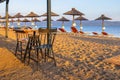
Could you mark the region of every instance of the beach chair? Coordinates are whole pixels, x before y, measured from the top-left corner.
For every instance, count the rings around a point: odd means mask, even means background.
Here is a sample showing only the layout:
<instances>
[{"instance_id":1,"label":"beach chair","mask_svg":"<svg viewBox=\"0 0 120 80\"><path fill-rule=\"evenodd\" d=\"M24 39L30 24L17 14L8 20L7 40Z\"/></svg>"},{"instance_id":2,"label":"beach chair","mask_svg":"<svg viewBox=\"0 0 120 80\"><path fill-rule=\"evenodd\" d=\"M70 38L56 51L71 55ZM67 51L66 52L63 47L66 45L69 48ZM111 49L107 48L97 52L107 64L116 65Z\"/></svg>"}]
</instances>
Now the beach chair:
<instances>
[{"instance_id":1,"label":"beach chair","mask_svg":"<svg viewBox=\"0 0 120 80\"><path fill-rule=\"evenodd\" d=\"M93 35L98 35L98 33L96 32L92 32Z\"/></svg>"},{"instance_id":2,"label":"beach chair","mask_svg":"<svg viewBox=\"0 0 120 80\"><path fill-rule=\"evenodd\" d=\"M79 33L79 31L77 30L78 29L72 26L71 29L72 32L75 33Z\"/></svg>"},{"instance_id":3,"label":"beach chair","mask_svg":"<svg viewBox=\"0 0 120 80\"><path fill-rule=\"evenodd\" d=\"M63 32L68 32L63 28L59 28L60 31Z\"/></svg>"},{"instance_id":4,"label":"beach chair","mask_svg":"<svg viewBox=\"0 0 120 80\"><path fill-rule=\"evenodd\" d=\"M103 36L104 35L108 35L108 33L106 32L101 32Z\"/></svg>"},{"instance_id":5,"label":"beach chair","mask_svg":"<svg viewBox=\"0 0 120 80\"><path fill-rule=\"evenodd\" d=\"M72 32L75 33L79 33L83 35L86 35L89 34L82 31L78 31L77 28L73 27L71 27Z\"/></svg>"},{"instance_id":6,"label":"beach chair","mask_svg":"<svg viewBox=\"0 0 120 80\"><path fill-rule=\"evenodd\" d=\"M86 34L82 31L79 31L81 35L82 34Z\"/></svg>"},{"instance_id":7,"label":"beach chair","mask_svg":"<svg viewBox=\"0 0 120 80\"><path fill-rule=\"evenodd\" d=\"M55 67L56 65L56 61L54 56L53 45L57 31L57 28L53 29L48 29L50 30L43 28L39 28L38 32L39 32L40 45L35 47L36 53L39 54L39 50L40 50L42 58L46 61L49 57L50 58L54 61ZM50 38L50 42L48 44L47 41L47 36L48 34ZM43 52L44 52L44 53L43 54Z\"/></svg>"},{"instance_id":8,"label":"beach chair","mask_svg":"<svg viewBox=\"0 0 120 80\"><path fill-rule=\"evenodd\" d=\"M91 32L95 35L98 35L98 33L96 32Z\"/></svg>"},{"instance_id":9,"label":"beach chair","mask_svg":"<svg viewBox=\"0 0 120 80\"><path fill-rule=\"evenodd\" d=\"M16 45L15 54L16 56L18 51L20 51L21 55L21 57L22 59L23 51L25 51L25 48L27 47L25 47L27 43L28 39L28 32L23 30L17 29L19 30L15 29L17 30L14 30L16 34L16 42L17 44Z\"/></svg>"},{"instance_id":10,"label":"beach chair","mask_svg":"<svg viewBox=\"0 0 120 80\"><path fill-rule=\"evenodd\" d=\"M102 35L106 37L113 37L115 35L109 34L106 32L101 32Z\"/></svg>"}]
</instances>

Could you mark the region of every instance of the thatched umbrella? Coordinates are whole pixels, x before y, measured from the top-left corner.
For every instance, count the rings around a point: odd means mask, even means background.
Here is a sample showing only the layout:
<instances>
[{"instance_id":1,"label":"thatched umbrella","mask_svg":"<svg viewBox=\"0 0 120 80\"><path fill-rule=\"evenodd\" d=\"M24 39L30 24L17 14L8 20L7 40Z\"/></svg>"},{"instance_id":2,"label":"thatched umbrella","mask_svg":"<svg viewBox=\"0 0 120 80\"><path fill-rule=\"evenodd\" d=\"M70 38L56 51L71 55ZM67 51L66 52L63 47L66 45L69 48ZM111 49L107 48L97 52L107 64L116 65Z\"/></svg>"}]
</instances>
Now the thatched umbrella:
<instances>
[{"instance_id":1,"label":"thatched umbrella","mask_svg":"<svg viewBox=\"0 0 120 80\"><path fill-rule=\"evenodd\" d=\"M62 28L64 28L64 23L65 21L69 21L67 18L63 17L57 20L58 21L62 21Z\"/></svg>"},{"instance_id":2,"label":"thatched umbrella","mask_svg":"<svg viewBox=\"0 0 120 80\"><path fill-rule=\"evenodd\" d=\"M59 16L59 15L53 12L51 12L51 16ZM40 16L47 16L47 13L45 13Z\"/></svg>"},{"instance_id":3,"label":"thatched umbrella","mask_svg":"<svg viewBox=\"0 0 120 80\"><path fill-rule=\"evenodd\" d=\"M30 20L29 20L25 18L25 19L20 22L25 22L25 26L26 26L26 22L30 22Z\"/></svg>"},{"instance_id":4,"label":"thatched umbrella","mask_svg":"<svg viewBox=\"0 0 120 80\"><path fill-rule=\"evenodd\" d=\"M39 17L41 16L33 12L30 12L29 14L24 17L33 17L31 18L35 17Z\"/></svg>"},{"instance_id":5,"label":"thatched umbrella","mask_svg":"<svg viewBox=\"0 0 120 80\"><path fill-rule=\"evenodd\" d=\"M33 22L30 24L34 24L34 22L33 18L35 17L39 17L41 16L33 12L30 12L30 13L25 16L25 17L29 17L33 19L31 21Z\"/></svg>"},{"instance_id":6,"label":"thatched umbrella","mask_svg":"<svg viewBox=\"0 0 120 80\"><path fill-rule=\"evenodd\" d=\"M9 0L0 0L0 4L1 3L5 1L6 1L6 28L5 33L5 37L8 38L8 8Z\"/></svg>"},{"instance_id":7,"label":"thatched umbrella","mask_svg":"<svg viewBox=\"0 0 120 80\"><path fill-rule=\"evenodd\" d=\"M17 22L17 26L20 27L20 22L21 22L23 21L18 18L15 22Z\"/></svg>"},{"instance_id":8,"label":"thatched umbrella","mask_svg":"<svg viewBox=\"0 0 120 80\"><path fill-rule=\"evenodd\" d=\"M17 18L16 22L17 20L17 25L20 26L20 22L21 22L19 18L24 18L24 16L20 13L18 13L12 17Z\"/></svg>"},{"instance_id":9,"label":"thatched umbrella","mask_svg":"<svg viewBox=\"0 0 120 80\"><path fill-rule=\"evenodd\" d=\"M73 15L72 27L73 26L75 26L74 20L74 16L77 15L83 15L85 14L79 11L74 8L71 9L71 10L64 13L64 15Z\"/></svg>"},{"instance_id":10,"label":"thatched umbrella","mask_svg":"<svg viewBox=\"0 0 120 80\"><path fill-rule=\"evenodd\" d=\"M89 20L84 17L82 17L81 15L74 20L80 20L80 30L81 32L83 28L82 25L82 20Z\"/></svg>"},{"instance_id":11,"label":"thatched umbrella","mask_svg":"<svg viewBox=\"0 0 120 80\"><path fill-rule=\"evenodd\" d=\"M8 14L8 18L12 18L14 17ZM5 16L1 17L1 19L6 19L6 14Z\"/></svg>"},{"instance_id":12,"label":"thatched umbrella","mask_svg":"<svg viewBox=\"0 0 120 80\"><path fill-rule=\"evenodd\" d=\"M18 13L12 17L17 18L23 18L25 16L21 15L21 13Z\"/></svg>"},{"instance_id":13,"label":"thatched umbrella","mask_svg":"<svg viewBox=\"0 0 120 80\"><path fill-rule=\"evenodd\" d=\"M111 18L107 17L103 14L101 16L94 20L102 20L102 32L104 32L105 28L104 24L104 20L111 20Z\"/></svg>"},{"instance_id":14,"label":"thatched umbrella","mask_svg":"<svg viewBox=\"0 0 120 80\"><path fill-rule=\"evenodd\" d=\"M11 19L8 21L12 23L12 28L13 26L13 22L14 22L16 21L11 18Z\"/></svg>"},{"instance_id":15,"label":"thatched umbrella","mask_svg":"<svg viewBox=\"0 0 120 80\"><path fill-rule=\"evenodd\" d=\"M35 22L35 24L36 26L36 22L41 22L41 21L36 18L33 18L32 22ZM34 23L32 24L33 26L34 24Z\"/></svg>"}]
</instances>

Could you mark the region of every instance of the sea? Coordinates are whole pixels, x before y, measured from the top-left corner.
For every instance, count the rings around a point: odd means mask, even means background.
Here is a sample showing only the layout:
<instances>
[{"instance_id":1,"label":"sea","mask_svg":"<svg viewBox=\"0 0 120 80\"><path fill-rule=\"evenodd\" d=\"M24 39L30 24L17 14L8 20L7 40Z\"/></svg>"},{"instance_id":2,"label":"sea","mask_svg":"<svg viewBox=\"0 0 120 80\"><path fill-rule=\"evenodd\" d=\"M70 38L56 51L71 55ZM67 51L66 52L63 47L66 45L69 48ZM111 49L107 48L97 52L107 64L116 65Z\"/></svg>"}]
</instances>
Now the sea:
<instances>
[{"instance_id":1,"label":"sea","mask_svg":"<svg viewBox=\"0 0 120 80\"><path fill-rule=\"evenodd\" d=\"M102 32L102 28L101 21L96 21L98 22L93 21L89 21L87 22L83 22L83 26L82 24L83 30L81 31L86 32L87 32L91 35L93 35L92 32L96 32L100 34ZM106 21L105 24L105 33L106 31L109 35L110 34L114 35L114 37L119 37L120 39L120 22L112 22ZM33 28L37 29L41 27L46 27L47 26L47 22L45 21L41 21L43 22L36 22L36 26L32 26ZM71 32L71 28L70 28L72 24L72 21L68 22L65 22L64 25L65 29L67 32ZM60 28L62 24L63 23L58 21L55 21L51 22L51 27L53 27ZM80 25L79 21L77 22L76 23L76 27L79 31L80 29L79 23ZM16 22L12 23L14 24L10 23L10 27L12 25L15 27L17 27L17 23ZM32 23L28 22L26 24L27 26L31 26L31 24ZM24 26L25 24L25 22L23 22L19 25Z\"/></svg>"}]
</instances>

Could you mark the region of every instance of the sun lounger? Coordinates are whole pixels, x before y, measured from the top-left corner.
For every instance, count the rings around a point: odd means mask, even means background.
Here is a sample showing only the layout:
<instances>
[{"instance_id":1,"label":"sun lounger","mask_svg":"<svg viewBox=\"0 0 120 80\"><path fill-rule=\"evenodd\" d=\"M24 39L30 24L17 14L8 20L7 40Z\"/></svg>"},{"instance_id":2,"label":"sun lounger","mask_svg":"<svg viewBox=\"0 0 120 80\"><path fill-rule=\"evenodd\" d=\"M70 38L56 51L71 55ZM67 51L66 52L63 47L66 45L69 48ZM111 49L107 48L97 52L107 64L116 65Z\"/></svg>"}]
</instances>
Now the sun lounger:
<instances>
[{"instance_id":1,"label":"sun lounger","mask_svg":"<svg viewBox=\"0 0 120 80\"><path fill-rule=\"evenodd\" d=\"M74 33L78 33L80 32L76 29L78 28L72 27L71 27L72 32Z\"/></svg>"},{"instance_id":2,"label":"sun lounger","mask_svg":"<svg viewBox=\"0 0 120 80\"><path fill-rule=\"evenodd\" d=\"M86 34L82 31L78 31L82 34Z\"/></svg>"},{"instance_id":3,"label":"sun lounger","mask_svg":"<svg viewBox=\"0 0 120 80\"><path fill-rule=\"evenodd\" d=\"M78 31L77 28L73 27L71 27L72 32L75 33L80 33L82 35L87 35L89 34L82 31Z\"/></svg>"},{"instance_id":4,"label":"sun lounger","mask_svg":"<svg viewBox=\"0 0 120 80\"><path fill-rule=\"evenodd\" d=\"M106 33L108 32L102 32L100 33L104 36L113 37L113 35L111 34Z\"/></svg>"},{"instance_id":5,"label":"sun lounger","mask_svg":"<svg viewBox=\"0 0 120 80\"><path fill-rule=\"evenodd\" d=\"M63 28L59 28L60 31L63 32L68 32Z\"/></svg>"},{"instance_id":6,"label":"sun lounger","mask_svg":"<svg viewBox=\"0 0 120 80\"><path fill-rule=\"evenodd\" d=\"M98 35L98 33L96 32L91 32L95 35Z\"/></svg>"}]
</instances>

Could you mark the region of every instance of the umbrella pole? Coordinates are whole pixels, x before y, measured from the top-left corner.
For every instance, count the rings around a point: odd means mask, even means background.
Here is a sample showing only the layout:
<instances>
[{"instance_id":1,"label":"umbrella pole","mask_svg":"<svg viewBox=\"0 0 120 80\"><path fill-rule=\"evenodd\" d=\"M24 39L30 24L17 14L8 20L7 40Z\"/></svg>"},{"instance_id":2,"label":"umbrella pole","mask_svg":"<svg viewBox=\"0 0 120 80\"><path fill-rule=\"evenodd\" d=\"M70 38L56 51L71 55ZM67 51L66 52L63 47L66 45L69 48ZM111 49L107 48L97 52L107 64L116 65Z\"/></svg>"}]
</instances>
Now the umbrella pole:
<instances>
[{"instance_id":1,"label":"umbrella pole","mask_svg":"<svg viewBox=\"0 0 120 80\"><path fill-rule=\"evenodd\" d=\"M64 21L62 21L62 28L64 28Z\"/></svg>"},{"instance_id":2,"label":"umbrella pole","mask_svg":"<svg viewBox=\"0 0 120 80\"><path fill-rule=\"evenodd\" d=\"M73 18L72 27L74 23L74 16L73 14Z\"/></svg>"},{"instance_id":3,"label":"umbrella pole","mask_svg":"<svg viewBox=\"0 0 120 80\"><path fill-rule=\"evenodd\" d=\"M6 27L5 34L6 32L5 37L8 38L8 6L9 0L7 0L6 3Z\"/></svg>"},{"instance_id":4,"label":"umbrella pole","mask_svg":"<svg viewBox=\"0 0 120 80\"><path fill-rule=\"evenodd\" d=\"M47 0L47 28L48 30L51 29L51 0ZM47 44L50 44L51 39L48 33L47 35ZM47 52L50 53L50 51L51 50L47 49Z\"/></svg>"},{"instance_id":5,"label":"umbrella pole","mask_svg":"<svg viewBox=\"0 0 120 80\"><path fill-rule=\"evenodd\" d=\"M80 19L80 31L82 31L82 21Z\"/></svg>"},{"instance_id":6,"label":"umbrella pole","mask_svg":"<svg viewBox=\"0 0 120 80\"><path fill-rule=\"evenodd\" d=\"M102 32L104 32L104 18L102 21Z\"/></svg>"},{"instance_id":7,"label":"umbrella pole","mask_svg":"<svg viewBox=\"0 0 120 80\"><path fill-rule=\"evenodd\" d=\"M47 0L47 29L50 29L51 27L51 0Z\"/></svg>"}]
</instances>

